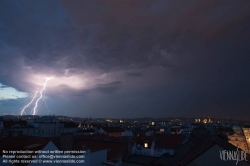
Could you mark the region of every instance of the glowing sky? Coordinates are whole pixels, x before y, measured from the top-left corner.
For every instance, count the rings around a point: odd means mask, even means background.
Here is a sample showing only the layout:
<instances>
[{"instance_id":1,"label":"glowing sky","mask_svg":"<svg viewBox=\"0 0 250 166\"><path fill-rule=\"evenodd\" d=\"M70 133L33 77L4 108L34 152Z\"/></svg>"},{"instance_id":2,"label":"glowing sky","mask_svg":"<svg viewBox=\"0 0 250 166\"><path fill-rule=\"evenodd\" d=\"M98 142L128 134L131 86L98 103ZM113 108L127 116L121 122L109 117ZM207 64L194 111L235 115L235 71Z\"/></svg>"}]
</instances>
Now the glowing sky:
<instances>
[{"instance_id":1,"label":"glowing sky","mask_svg":"<svg viewBox=\"0 0 250 166\"><path fill-rule=\"evenodd\" d=\"M172 116L185 117L210 116L219 117L250 118L249 112L250 108L250 46L250 0L204 0L176 1L161 0L157 1L145 0L95 0L91 1L71 0L45 0L41 1L25 0L0 0L0 114L19 114L21 110L31 99L35 92L42 89L44 81L49 77L54 77L48 83L46 89L46 100L48 109L43 101L38 106L38 115L51 114L84 117L88 116L95 117L124 118L145 117L168 117ZM26 111L30 112L33 106Z\"/></svg>"}]
</instances>

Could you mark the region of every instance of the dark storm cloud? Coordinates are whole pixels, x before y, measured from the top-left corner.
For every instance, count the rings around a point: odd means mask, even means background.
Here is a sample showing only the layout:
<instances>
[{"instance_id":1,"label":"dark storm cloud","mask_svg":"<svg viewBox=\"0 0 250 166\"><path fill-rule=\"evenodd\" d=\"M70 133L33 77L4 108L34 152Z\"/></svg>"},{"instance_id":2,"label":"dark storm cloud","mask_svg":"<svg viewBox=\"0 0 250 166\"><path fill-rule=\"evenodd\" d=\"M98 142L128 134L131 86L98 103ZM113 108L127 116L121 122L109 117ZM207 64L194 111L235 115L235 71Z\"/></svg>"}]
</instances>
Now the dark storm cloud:
<instances>
[{"instance_id":1,"label":"dark storm cloud","mask_svg":"<svg viewBox=\"0 0 250 166\"><path fill-rule=\"evenodd\" d=\"M101 84L97 85L97 87L93 89L96 90L102 93L113 93L120 89L120 88L122 84L122 82L118 81L114 82L113 82L106 84Z\"/></svg>"},{"instance_id":2,"label":"dark storm cloud","mask_svg":"<svg viewBox=\"0 0 250 166\"><path fill-rule=\"evenodd\" d=\"M140 77L144 75L141 73L127 73L125 74L129 77Z\"/></svg>"},{"instance_id":3,"label":"dark storm cloud","mask_svg":"<svg viewBox=\"0 0 250 166\"><path fill-rule=\"evenodd\" d=\"M23 101L24 103L25 99L21 99L17 98L19 99L13 99L5 100L1 101L1 106L8 107L22 107L23 105Z\"/></svg>"},{"instance_id":4,"label":"dark storm cloud","mask_svg":"<svg viewBox=\"0 0 250 166\"><path fill-rule=\"evenodd\" d=\"M130 116L124 112L134 113L137 109L137 117L143 112L149 116L155 115L155 111L161 116L179 115L192 116L204 114L209 111L213 116L220 112L220 117L227 113L233 116L233 112L239 108L242 116L247 115L250 90L249 86L250 56L249 42L250 32L250 0L227 0L220 1L212 0L170 1L162 0L158 1L144 0L106 0L84 1L79 0L45 1L36 2L24 0L26 1L0 1L0 83L24 91L31 92L40 86L29 80L31 74L35 75L44 74L57 76L58 80L75 76L85 79L93 79L84 90L69 85L80 80L73 80L67 84L60 84L55 88L47 88L52 97L68 96L69 101L75 103L76 114L81 113L83 107L101 116L108 115L97 110L110 110L109 115L114 115L114 110L122 110L116 115ZM71 96L83 97L85 95L90 96L85 107ZM97 106L94 102L102 98L103 105ZM117 105L109 101L117 101Z\"/></svg>"},{"instance_id":5,"label":"dark storm cloud","mask_svg":"<svg viewBox=\"0 0 250 166\"><path fill-rule=\"evenodd\" d=\"M248 9L249 5L249 1L242 1L238 2L234 1L200 1L194 0L189 2L183 1L141 1L137 2L131 1L93 1L89 3L75 0L77 1L64 1L65 7L71 12L74 27L79 31L81 46L87 45L87 48L80 50L90 54L94 61L102 61L103 63L114 64L109 66L111 68L115 65L130 67L129 64L136 64L138 68L140 65L145 66L157 64L163 65L168 67L171 65L177 67L179 58L183 58L181 55L193 50L192 47L201 47L201 44L215 42L222 42L225 40L231 42L236 39L238 40L243 38L248 39L244 36L249 35L248 30L249 26L248 22L250 13ZM85 36L85 31L89 32L91 29L91 33ZM199 55L192 55L196 57Z\"/></svg>"},{"instance_id":6,"label":"dark storm cloud","mask_svg":"<svg viewBox=\"0 0 250 166\"><path fill-rule=\"evenodd\" d=\"M110 94L114 93L120 89L122 85L122 82L118 81L113 82L104 84L98 84L93 87L93 88L81 90L73 88L67 85L62 85L64 84L59 85L57 89L49 88L46 90L52 95L49 95L55 97L59 96L57 94L70 97L75 96L82 96L89 93L93 92L97 92L105 94Z\"/></svg>"},{"instance_id":7,"label":"dark storm cloud","mask_svg":"<svg viewBox=\"0 0 250 166\"><path fill-rule=\"evenodd\" d=\"M80 33L79 42L88 46L84 48L76 48L87 54L91 54L91 63L100 62L99 66L112 71L113 68L133 69L135 74L140 72L135 71L140 68L147 68L150 66L163 66L166 70L162 82L169 82L164 89L168 89L173 88L171 95L162 93L170 93L167 91L162 91L158 94L164 98L169 98L164 106L169 109L182 111L191 110L197 114L202 115L202 110L212 112L213 116L217 112L221 112L220 116L234 112L238 107L245 115L249 105L246 104L249 99L249 87L245 84L250 82L248 75L250 70L249 63L249 51L248 44L250 35L249 31L250 25L250 13L248 9L250 6L250 1L201 1L195 0L191 1L97 1L93 1L88 3L81 1L63 1L65 6L69 11L72 17L74 27ZM149 77L141 82L145 83L150 82L153 88L156 83L151 83ZM131 73L126 76L136 76ZM144 96L144 97L153 95L152 93ZM159 113L165 114L163 109ZM181 90L176 89L178 86ZM150 73L154 75L158 73Z\"/></svg>"},{"instance_id":8,"label":"dark storm cloud","mask_svg":"<svg viewBox=\"0 0 250 166\"><path fill-rule=\"evenodd\" d=\"M122 84L122 82L118 81L114 81L116 82L113 82L105 84L100 84L97 86L107 87L114 86L118 86Z\"/></svg>"},{"instance_id":9,"label":"dark storm cloud","mask_svg":"<svg viewBox=\"0 0 250 166\"><path fill-rule=\"evenodd\" d=\"M0 21L0 32L1 40L0 38L1 58L0 65L1 73L0 77L2 82L22 90L28 90L19 84L25 84L25 73L23 67L28 66L33 66L33 72L42 71L41 67L47 66L48 67L55 67L55 61L57 61L62 52L66 52L70 46L71 41L68 37L70 32L66 32L71 28L67 25L67 21L64 13L57 1L50 2L50 1L37 2L31 1L1 1L0 10L1 10ZM53 73L59 74L61 68L54 68Z\"/></svg>"},{"instance_id":10,"label":"dark storm cloud","mask_svg":"<svg viewBox=\"0 0 250 166\"><path fill-rule=\"evenodd\" d=\"M118 90L118 87L112 86L114 87L99 87L95 89L103 93L113 93Z\"/></svg>"}]
</instances>

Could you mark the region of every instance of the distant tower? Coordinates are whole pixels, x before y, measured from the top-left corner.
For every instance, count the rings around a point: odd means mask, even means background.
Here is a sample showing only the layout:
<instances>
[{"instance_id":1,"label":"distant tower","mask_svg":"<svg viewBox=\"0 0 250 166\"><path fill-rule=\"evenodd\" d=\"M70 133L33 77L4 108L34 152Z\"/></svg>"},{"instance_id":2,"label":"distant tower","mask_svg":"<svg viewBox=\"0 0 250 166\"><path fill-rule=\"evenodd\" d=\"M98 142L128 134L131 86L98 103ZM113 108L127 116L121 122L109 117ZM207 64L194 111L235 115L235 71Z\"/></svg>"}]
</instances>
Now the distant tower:
<instances>
[{"instance_id":1,"label":"distant tower","mask_svg":"<svg viewBox=\"0 0 250 166\"><path fill-rule=\"evenodd\" d=\"M239 135L243 135L243 131L241 127L238 125L234 125L232 128L234 132L235 133Z\"/></svg>"}]
</instances>

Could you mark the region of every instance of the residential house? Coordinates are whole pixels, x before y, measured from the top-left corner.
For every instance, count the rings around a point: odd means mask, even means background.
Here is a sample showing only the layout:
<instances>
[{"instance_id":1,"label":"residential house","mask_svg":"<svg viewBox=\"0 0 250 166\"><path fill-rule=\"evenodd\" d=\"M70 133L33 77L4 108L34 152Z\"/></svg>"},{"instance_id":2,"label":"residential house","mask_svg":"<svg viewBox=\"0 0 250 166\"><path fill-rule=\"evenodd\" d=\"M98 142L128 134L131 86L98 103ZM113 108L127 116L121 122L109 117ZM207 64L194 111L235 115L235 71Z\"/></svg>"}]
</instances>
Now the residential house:
<instances>
[{"instance_id":1,"label":"residential house","mask_svg":"<svg viewBox=\"0 0 250 166\"><path fill-rule=\"evenodd\" d=\"M166 153L172 153L173 149L182 144L185 143L186 139L186 137L181 135L170 135L156 134L154 138L146 137L140 138L136 138L134 139L135 143L132 149L132 154L136 154L154 156L160 156Z\"/></svg>"}]
</instances>

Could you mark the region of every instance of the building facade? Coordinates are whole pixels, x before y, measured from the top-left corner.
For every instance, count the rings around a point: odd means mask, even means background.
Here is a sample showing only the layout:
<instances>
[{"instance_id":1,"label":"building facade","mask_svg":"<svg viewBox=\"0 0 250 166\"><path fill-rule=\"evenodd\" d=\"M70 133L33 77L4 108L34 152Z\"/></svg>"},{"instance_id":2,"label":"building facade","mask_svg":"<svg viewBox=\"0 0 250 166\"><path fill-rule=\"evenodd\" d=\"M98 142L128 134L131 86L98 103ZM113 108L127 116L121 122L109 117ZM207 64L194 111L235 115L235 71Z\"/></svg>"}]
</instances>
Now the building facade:
<instances>
[{"instance_id":1,"label":"building facade","mask_svg":"<svg viewBox=\"0 0 250 166\"><path fill-rule=\"evenodd\" d=\"M250 125L243 125L242 128L243 132L245 136L248 148L248 153L250 153Z\"/></svg>"},{"instance_id":2,"label":"building facade","mask_svg":"<svg viewBox=\"0 0 250 166\"><path fill-rule=\"evenodd\" d=\"M228 135L228 142L237 147L238 147L244 151L247 151L245 152L249 153L249 150L246 138L246 136L245 136L243 131L241 127L237 125L235 125L233 126L234 134L232 135Z\"/></svg>"}]
</instances>

